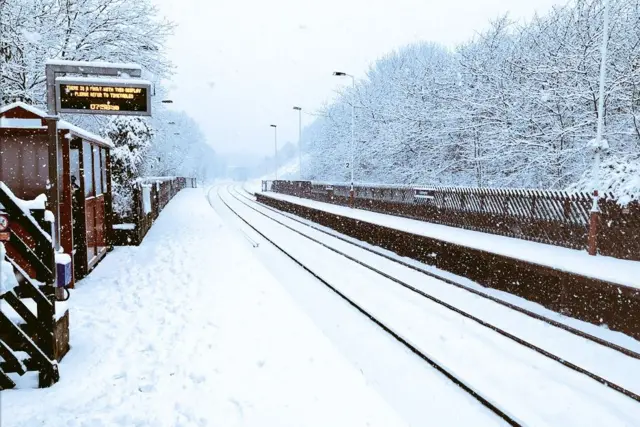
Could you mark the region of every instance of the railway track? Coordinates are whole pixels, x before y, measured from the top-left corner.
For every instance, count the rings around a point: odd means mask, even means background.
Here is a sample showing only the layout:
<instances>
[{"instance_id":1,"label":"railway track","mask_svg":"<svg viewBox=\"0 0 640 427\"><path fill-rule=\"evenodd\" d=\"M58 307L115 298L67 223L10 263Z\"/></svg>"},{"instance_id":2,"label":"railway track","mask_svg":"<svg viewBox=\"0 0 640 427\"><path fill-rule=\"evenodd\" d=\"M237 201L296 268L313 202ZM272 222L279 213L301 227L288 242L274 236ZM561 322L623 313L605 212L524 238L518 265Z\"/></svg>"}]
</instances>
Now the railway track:
<instances>
[{"instance_id":1,"label":"railway track","mask_svg":"<svg viewBox=\"0 0 640 427\"><path fill-rule=\"evenodd\" d=\"M289 214L284 213L267 205L258 202L239 192L234 188L236 194L248 201L288 219L327 235L352 245L398 264L466 291L528 316L575 335L616 351L627 356L640 360L640 353L634 351L583 331L572 327L566 324L549 318L498 298L442 275L421 268L357 242L355 239L346 238L336 233L330 232L323 228L301 220ZM242 187L242 191L251 196L256 196Z\"/></svg>"},{"instance_id":2,"label":"railway track","mask_svg":"<svg viewBox=\"0 0 640 427\"><path fill-rule=\"evenodd\" d=\"M578 366L506 331L452 305L420 290L415 287L349 255L334 248L285 224L280 221L265 214L242 200L235 194L229 192L234 198L256 212L314 242L343 256L348 259L361 265L406 288L446 308L502 335L521 345L526 347L575 371L587 376L596 381L619 392L628 397L640 402L640 395L635 393L604 378Z\"/></svg>"},{"instance_id":3,"label":"railway track","mask_svg":"<svg viewBox=\"0 0 640 427\"><path fill-rule=\"evenodd\" d=\"M466 392L508 424L512 426L522 426L522 423L475 390L454 374L420 350L352 299L342 292L336 287L324 279L316 272L307 266L296 257L283 248L253 225L245 218L228 204L220 194L218 189L218 197L223 204L239 219L277 249L337 295L348 304L353 307L386 332L420 358Z\"/></svg>"},{"instance_id":4,"label":"railway track","mask_svg":"<svg viewBox=\"0 0 640 427\"><path fill-rule=\"evenodd\" d=\"M239 203L279 225L374 272L379 275L443 307L511 340L520 345L602 384L635 401L640 403L640 396L633 392L609 380L562 358L477 317L422 291L407 283L389 274L302 232L255 208L254 204L278 214L278 215L335 238L388 259L411 269L466 290L517 311L554 326L557 322L487 295L447 278L441 277L368 248L284 214L270 207L260 204L236 191L228 188L228 193ZM225 201L218 191L218 197L231 212L256 232L347 302L420 357L508 423L512 425L520 425L520 421L506 410L480 393L416 347L330 283L262 232ZM589 335L560 323L561 329L637 359L640 355L611 343Z\"/></svg>"}]
</instances>

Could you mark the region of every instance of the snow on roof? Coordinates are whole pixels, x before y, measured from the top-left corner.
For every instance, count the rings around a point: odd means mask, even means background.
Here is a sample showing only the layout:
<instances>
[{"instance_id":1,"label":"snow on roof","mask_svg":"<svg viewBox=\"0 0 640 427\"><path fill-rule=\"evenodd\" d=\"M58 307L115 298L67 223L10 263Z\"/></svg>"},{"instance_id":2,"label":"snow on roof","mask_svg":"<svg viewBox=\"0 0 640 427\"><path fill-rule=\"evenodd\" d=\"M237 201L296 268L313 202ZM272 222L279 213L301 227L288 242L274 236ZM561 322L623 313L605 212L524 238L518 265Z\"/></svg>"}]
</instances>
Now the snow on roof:
<instances>
[{"instance_id":1,"label":"snow on roof","mask_svg":"<svg viewBox=\"0 0 640 427\"><path fill-rule=\"evenodd\" d=\"M102 145L110 148L114 148L113 143L109 140L85 130L66 121L62 120L58 122L58 128L68 130L72 133L82 138Z\"/></svg>"},{"instance_id":2,"label":"snow on roof","mask_svg":"<svg viewBox=\"0 0 640 427\"><path fill-rule=\"evenodd\" d=\"M31 105L19 101L0 107L0 114L2 114L17 107L22 108L32 113L41 117L45 117L49 115L43 110Z\"/></svg>"},{"instance_id":3,"label":"snow on roof","mask_svg":"<svg viewBox=\"0 0 640 427\"><path fill-rule=\"evenodd\" d=\"M67 130L71 133L79 137L90 141L110 148L114 147L113 143L109 140L83 129L64 120L60 120L58 123L58 129ZM49 115L46 111L25 103L19 101L0 107L0 114L1 114L18 107L28 111L42 118L48 117Z\"/></svg>"},{"instance_id":4,"label":"snow on roof","mask_svg":"<svg viewBox=\"0 0 640 427\"><path fill-rule=\"evenodd\" d=\"M58 60L48 60L44 63L47 65L53 65L85 67L93 67L114 68L135 69L140 70L142 69L140 65L132 63L117 63L98 61L76 61L62 60L56 59Z\"/></svg>"},{"instance_id":5,"label":"snow on roof","mask_svg":"<svg viewBox=\"0 0 640 427\"><path fill-rule=\"evenodd\" d=\"M137 78L119 78L91 77L60 77L56 78L56 82L64 84L68 82L85 82L88 84L111 84L115 85L120 84L143 84L152 85L152 83L148 80L141 79Z\"/></svg>"},{"instance_id":6,"label":"snow on roof","mask_svg":"<svg viewBox=\"0 0 640 427\"><path fill-rule=\"evenodd\" d=\"M9 119L4 117L0 117L0 128L10 128L35 129L39 129L46 128L42 124L42 120L39 118L33 119L29 119L13 118Z\"/></svg>"}]
</instances>

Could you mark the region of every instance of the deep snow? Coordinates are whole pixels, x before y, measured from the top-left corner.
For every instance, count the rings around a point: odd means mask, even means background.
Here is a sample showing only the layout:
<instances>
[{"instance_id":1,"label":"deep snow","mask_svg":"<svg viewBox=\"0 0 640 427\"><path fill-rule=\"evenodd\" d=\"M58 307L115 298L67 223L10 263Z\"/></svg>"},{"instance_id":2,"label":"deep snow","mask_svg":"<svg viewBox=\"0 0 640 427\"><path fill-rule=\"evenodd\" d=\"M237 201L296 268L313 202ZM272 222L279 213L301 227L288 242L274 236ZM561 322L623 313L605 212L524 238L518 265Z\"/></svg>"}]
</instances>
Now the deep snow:
<instances>
[{"instance_id":1,"label":"deep snow","mask_svg":"<svg viewBox=\"0 0 640 427\"><path fill-rule=\"evenodd\" d=\"M402 280L418 289L515 335L566 360L586 369L640 395L640 361L614 350L550 325L487 299L481 298L465 290L458 288L355 246L294 221L287 215L279 215L254 202L253 207L271 217L277 216L278 220L295 229L332 247Z\"/></svg>"},{"instance_id":2,"label":"deep snow","mask_svg":"<svg viewBox=\"0 0 640 427\"><path fill-rule=\"evenodd\" d=\"M5 391L0 402L3 427L62 426L346 426L398 426L404 424L386 402L367 385L363 376L346 361L286 293L281 286L251 253L252 247L233 230L224 225L208 203L202 189L186 189L179 193L165 209L140 247L117 248L73 291L69 302L72 349L60 365L61 381L50 389Z\"/></svg>"},{"instance_id":3,"label":"deep snow","mask_svg":"<svg viewBox=\"0 0 640 427\"><path fill-rule=\"evenodd\" d=\"M526 425L632 425L640 416L640 407L630 399L594 381L472 322L439 306L331 252L276 224L236 202L227 195L225 199L280 245L300 259L316 273L364 306L398 333L462 378L471 386ZM580 348L568 349L562 339L548 341L555 352L565 346L564 352L580 352ZM591 354L579 362L606 369L608 360L593 361ZM526 318L509 320L524 330L535 327ZM633 368L617 366L621 370L606 373L613 376L633 373ZM551 326L541 324L539 339L544 339L545 330Z\"/></svg>"},{"instance_id":4,"label":"deep snow","mask_svg":"<svg viewBox=\"0 0 640 427\"><path fill-rule=\"evenodd\" d=\"M212 204L228 222L237 224L240 232L247 234L252 240L260 242L256 255L335 346L365 377L368 384L382 396L410 426L424 426L427 419L432 426L464 426L471 425L475 427L505 425L504 421L443 375L434 369L365 316L343 300L332 291L266 241L231 213L218 197L218 188L209 193Z\"/></svg>"},{"instance_id":5,"label":"deep snow","mask_svg":"<svg viewBox=\"0 0 640 427\"><path fill-rule=\"evenodd\" d=\"M640 353L640 341L620 332L608 329L607 325L595 325L552 311L541 305L509 293L495 289L485 287L471 280L434 267L411 258L400 256L394 252L360 241L349 236L337 232L331 228L322 226L295 215L284 212L280 212L283 216L293 218L334 235L364 246L377 252L412 265L418 268L438 275L444 278L450 279L494 297L567 325L592 335ZM236 190L255 200L254 193L261 191L261 183L255 180L246 182L240 186L236 183Z\"/></svg>"}]
</instances>

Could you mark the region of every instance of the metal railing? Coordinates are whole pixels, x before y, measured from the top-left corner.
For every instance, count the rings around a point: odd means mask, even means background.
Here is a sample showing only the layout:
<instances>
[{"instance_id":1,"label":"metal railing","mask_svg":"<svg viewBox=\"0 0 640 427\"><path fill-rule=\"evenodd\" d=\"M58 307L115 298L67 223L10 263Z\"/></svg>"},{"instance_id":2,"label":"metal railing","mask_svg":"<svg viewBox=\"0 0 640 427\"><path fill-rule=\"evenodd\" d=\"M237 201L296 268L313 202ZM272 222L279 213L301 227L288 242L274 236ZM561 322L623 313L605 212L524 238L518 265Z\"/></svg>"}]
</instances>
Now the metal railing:
<instances>
[{"instance_id":1,"label":"metal railing","mask_svg":"<svg viewBox=\"0 0 640 427\"><path fill-rule=\"evenodd\" d=\"M592 197L588 193L525 189L502 189L406 186L356 185L353 207L445 225L581 250L587 248ZM640 260L640 204L635 202L625 206L619 205L609 193L600 198L601 219L597 237L599 254L624 259ZM264 181L262 191L271 191L340 205L349 206L349 186L344 184L337 185L304 181Z\"/></svg>"}]
</instances>

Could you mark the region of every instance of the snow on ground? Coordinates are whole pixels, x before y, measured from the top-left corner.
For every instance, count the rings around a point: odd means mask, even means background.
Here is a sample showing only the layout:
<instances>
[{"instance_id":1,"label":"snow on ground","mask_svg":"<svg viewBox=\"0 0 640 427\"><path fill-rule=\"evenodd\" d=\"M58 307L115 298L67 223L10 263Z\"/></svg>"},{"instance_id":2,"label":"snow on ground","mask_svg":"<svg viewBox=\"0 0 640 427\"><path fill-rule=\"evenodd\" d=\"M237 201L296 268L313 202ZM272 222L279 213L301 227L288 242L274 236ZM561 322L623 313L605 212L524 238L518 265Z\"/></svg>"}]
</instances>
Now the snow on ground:
<instances>
[{"instance_id":1,"label":"snow on ground","mask_svg":"<svg viewBox=\"0 0 640 427\"><path fill-rule=\"evenodd\" d=\"M541 304L529 301L521 297L499 290L483 286L469 279L404 256L400 256L396 253L337 232L332 229L286 212L279 212L282 216L295 219L331 234L363 246L372 250L416 267L422 270L436 274L444 278L452 280L489 295L559 322L634 351L640 354L640 341L618 331L608 329L607 325L596 325L567 316L548 309ZM272 215L271 211L267 213Z\"/></svg>"},{"instance_id":2,"label":"snow on ground","mask_svg":"<svg viewBox=\"0 0 640 427\"><path fill-rule=\"evenodd\" d=\"M208 204L201 189L185 189L171 201L140 247L117 248L73 291L70 302L71 350L60 365L61 381L52 388L39 390L18 390L4 392L0 403L3 427L64 426L368 426L403 425L396 413L366 384L364 378L342 358L306 315L301 312L273 277L251 254L251 246L223 224Z\"/></svg>"},{"instance_id":3,"label":"snow on ground","mask_svg":"<svg viewBox=\"0 0 640 427\"><path fill-rule=\"evenodd\" d=\"M433 426L470 426L479 427L504 425L504 421L451 381L405 347L315 278L267 242L229 211L220 200L218 194L226 198L224 187L210 191L210 198L217 211L230 223L236 223L240 231L260 242L256 255L335 346L365 377L368 384L386 400L410 426L424 426L427 419Z\"/></svg>"},{"instance_id":4,"label":"snow on ground","mask_svg":"<svg viewBox=\"0 0 640 427\"><path fill-rule=\"evenodd\" d=\"M464 381L474 389L524 425L573 425L577 426L598 425L633 425L640 415L640 408L637 403L623 395L518 344L489 329L472 322L336 254L273 222L226 196L227 200L265 234L342 292L346 294L392 329ZM619 366L607 372L619 380L624 371L629 375L638 364L628 363L625 367ZM509 320L520 326L536 328L532 320L519 314ZM586 356L579 361L589 368L598 367L599 363ZM540 324L537 329L541 339L546 331L550 333L548 324ZM564 343L559 339L553 342L554 351L560 350ZM468 299L469 304L480 299L472 295ZM601 360L600 368L607 369L606 360ZM604 349L615 365L611 350ZM403 267L406 274L419 274ZM582 347L593 347L591 343L581 343ZM573 351L565 348L562 354ZM593 349L594 353L603 354L599 350ZM505 308L503 315L510 316ZM379 267L388 271L387 265Z\"/></svg>"},{"instance_id":5,"label":"snow on ground","mask_svg":"<svg viewBox=\"0 0 640 427\"><path fill-rule=\"evenodd\" d=\"M292 214L281 212L283 216L293 218L337 236L364 246L373 250L417 267L421 269L458 282L467 286L528 310L608 341L640 353L640 341L633 338L621 332L608 329L607 325L596 325L563 315L548 309L540 304L532 302L512 294L483 286L467 278L434 267L411 258L400 256L396 253L337 232L331 228L323 226ZM241 188L250 193L261 192L261 185L260 181L249 181L245 183L235 185L236 189Z\"/></svg>"},{"instance_id":6,"label":"snow on ground","mask_svg":"<svg viewBox=\"0 0 640 427\"><path fill-rule=\"evenodd\" d=\"M342 206L276 193L268 192L267 196L328 212L432 238L534 263L577 274L640 289L640 262L625 260L602 256L589 256L587 252L519 239L485 233L426 222Z\"/></svg>"},{"instance_id":7,"label":"snow on ground","mask_svg":"<svg viewBox=\"0 0 640 427\"><path fill-rule=\"evenodd\" d=\"M597 374L640 395L640 361L558 328L550 327L548 324L483 298L479 298L474 294L441 281L345 242L334 238L290 219L289 215L282 215L277 219L291 227L355 258L374 266L422 291L480 318L568 361ZM255 204L255 208L273 217L273 213L260 205Z\"/></svg>"}]
</instances>

